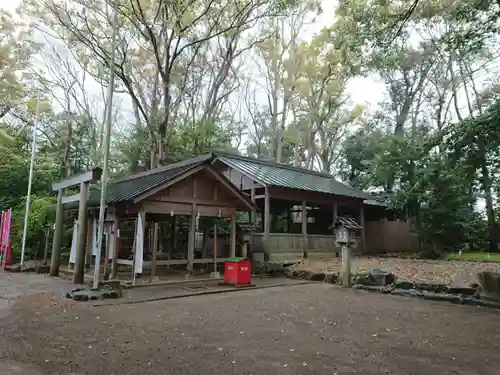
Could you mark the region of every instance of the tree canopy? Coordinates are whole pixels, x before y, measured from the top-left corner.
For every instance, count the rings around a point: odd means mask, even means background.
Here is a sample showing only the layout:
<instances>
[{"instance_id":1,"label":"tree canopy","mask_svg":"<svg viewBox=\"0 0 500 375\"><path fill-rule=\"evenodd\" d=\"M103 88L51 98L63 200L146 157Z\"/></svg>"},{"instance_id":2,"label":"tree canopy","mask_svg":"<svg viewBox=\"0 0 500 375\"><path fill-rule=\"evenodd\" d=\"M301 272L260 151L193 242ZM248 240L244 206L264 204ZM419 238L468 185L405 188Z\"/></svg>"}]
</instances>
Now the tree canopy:
<instances>
[{"instance_id":1,"label":"tree canopy","mask_svg":"<svg viewBox=\"0 0 500 375\"><path fill-rule=\"evenodd\" d=\"M224 1L55 0L24 0L16 15L0 12L0 156L9 162L0 166L0 207L14 207L16 224L22 221L37 89L43 92L33 193L34 200L29 241L31 247L41 246L44 229L53 222L53 200L49 182L101 164L112 30L116 11L117 40L116 57L113 69L117 82L112 110L111 169L113 176L121 176L215 150L239 152L330 173L342 181L386 197L391 209L410 220L422 246L451 250L465 247L498 251L500 117L499 82L495 73L499 55L497 39L499 10L497 4L480 0L458 2L442 0L397 3L374 0L344 0L332 7L313 0ZM375 82L378 91L368 94L381 99L368 102L358 100L367 82Z\"/></svg>"}]
</instances>

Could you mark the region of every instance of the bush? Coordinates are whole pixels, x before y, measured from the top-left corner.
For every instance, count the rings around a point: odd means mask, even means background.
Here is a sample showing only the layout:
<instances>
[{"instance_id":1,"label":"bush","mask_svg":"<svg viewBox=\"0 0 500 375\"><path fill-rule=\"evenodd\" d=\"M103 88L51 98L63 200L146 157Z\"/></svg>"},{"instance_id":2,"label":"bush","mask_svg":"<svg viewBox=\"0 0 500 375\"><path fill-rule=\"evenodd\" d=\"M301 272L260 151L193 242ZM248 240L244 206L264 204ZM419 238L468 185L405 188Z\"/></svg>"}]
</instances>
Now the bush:
<instances>
[{"instance_id":1,"label":"bush","mask_svg":"<svg viewBox=\"0 0 500 375\"><path fill-rule=\"evenodd\" d=\"M422 249L419 253L419 257L425 259L436 260L445 259L447 254L443 251L436 248L431 247L427 247Z\"/></svg>"}]
</instances>

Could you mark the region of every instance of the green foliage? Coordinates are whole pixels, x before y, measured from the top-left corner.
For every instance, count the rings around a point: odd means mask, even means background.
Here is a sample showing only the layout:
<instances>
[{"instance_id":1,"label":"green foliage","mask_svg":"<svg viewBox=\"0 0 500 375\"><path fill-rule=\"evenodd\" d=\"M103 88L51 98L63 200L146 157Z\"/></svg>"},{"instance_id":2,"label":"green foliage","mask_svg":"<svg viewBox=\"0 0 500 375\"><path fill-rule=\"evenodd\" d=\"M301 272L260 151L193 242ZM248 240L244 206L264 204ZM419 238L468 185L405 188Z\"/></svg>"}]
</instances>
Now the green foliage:
<instances>
[{"instance_id":1,"label":"green foliage","mask_svg":"<svg viewBox=\"0 0 500 375\"><path fill-rule=\"evenodd\" d=\"M500 262L500 254L496 253L480 252L463 252L462 254L456 253L452 253L447 255L448 260L470 261L489 262Z\"/></svg>"}]
</instances>

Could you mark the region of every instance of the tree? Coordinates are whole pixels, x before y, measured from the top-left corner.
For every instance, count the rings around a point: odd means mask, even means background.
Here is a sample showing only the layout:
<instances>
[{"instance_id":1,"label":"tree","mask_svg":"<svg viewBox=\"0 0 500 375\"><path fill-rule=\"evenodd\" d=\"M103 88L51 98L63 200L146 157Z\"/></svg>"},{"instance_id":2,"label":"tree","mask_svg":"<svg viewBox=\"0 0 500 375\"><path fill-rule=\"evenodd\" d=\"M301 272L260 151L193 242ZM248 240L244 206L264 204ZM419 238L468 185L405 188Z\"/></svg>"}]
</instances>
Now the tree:
<instances>
[{"instance_id":1,"label":"tree","mask_svg":"<svg viewBox=\"0 0 500 375\"><path fill-rule=\"evenodd\" d=\"M26 73L31 61L32 56L37 46L31 39L31 32L30 28L20 22L14 20L10 13L0 9L0 120L21 103L26 94L26 90L23 84L19 80L21 74Z\"/></svg>"}]
</instances>

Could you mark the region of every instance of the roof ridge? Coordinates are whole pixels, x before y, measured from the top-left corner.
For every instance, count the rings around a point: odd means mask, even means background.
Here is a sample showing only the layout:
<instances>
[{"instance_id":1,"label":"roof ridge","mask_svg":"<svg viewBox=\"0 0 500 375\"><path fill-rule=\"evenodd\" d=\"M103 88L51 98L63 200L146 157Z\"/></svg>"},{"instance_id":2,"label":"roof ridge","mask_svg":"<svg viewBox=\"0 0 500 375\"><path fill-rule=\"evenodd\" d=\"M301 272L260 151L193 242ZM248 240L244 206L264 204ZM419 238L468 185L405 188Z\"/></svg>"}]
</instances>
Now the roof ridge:
<instances>
[{"instance_id":1,"label":"roof ridge","mask_svg":"<svg viewBox=\"0 0 500 375\"><path fill-rule=\"evenodd\" d=\"M334 179L333 175L323 172L316 171L300 167L274 162L276 161L265 160L253 157L233 154L221 152L213 152L214 157L220 156L252 162L257 164L261 164L279 168L287 169L289 170L307 174L319 176L327 178Z\"/></svg>"},{"instance_id":2,"label":"roof ridge","mask_svg":"<svg viewBox=\"0 0 500 375\"><path fill-rule=\"evenodd\" d=\"M171 164L165 166L161 166L153 169L137 173L114 180L110 181L111 184L118 183L128 181L143 177L152 175L163 172L180 167L185 166L199 162L202 162L210 159L213 156L210 154L203 154Z\"/></svg>"}]
</instances>

